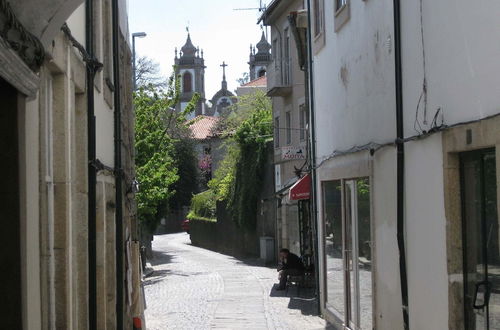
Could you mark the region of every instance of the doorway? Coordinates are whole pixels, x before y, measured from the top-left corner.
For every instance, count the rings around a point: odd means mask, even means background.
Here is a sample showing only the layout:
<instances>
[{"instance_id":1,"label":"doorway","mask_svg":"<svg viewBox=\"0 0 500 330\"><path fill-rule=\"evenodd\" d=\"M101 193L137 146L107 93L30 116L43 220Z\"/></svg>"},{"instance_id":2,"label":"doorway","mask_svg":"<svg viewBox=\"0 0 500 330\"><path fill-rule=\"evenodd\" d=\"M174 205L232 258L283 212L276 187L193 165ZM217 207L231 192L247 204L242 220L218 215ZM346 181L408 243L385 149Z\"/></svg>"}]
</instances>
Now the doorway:
<instances>
[{"instance_id":1,"label":"doorway","mask_svg":"<svg viewBox=\"0 0 500 330\"><path fill-rule=\"evenodd\" d=\"M372 249L370 187L369 177L323 182L325 231L326 271L326 277L327 305L348 329L373 329L372 292L373 288L372 281Z\"/></svg>"},{"instance_id":2,"label":"doorway","mask_svg":"<svg viewBox=\"0 0 500 330\"><path fill-rule=\"evenodd\" d=\"M476 151L460 154L462 213L463 257L464 295L464 312L465 330L500 330L500 240L497 204L496 166L495 149L485 149Z\"/></svg>"},{"instance_id":3,"label":"doorway","mask_svg":"<svg viewBox=\"0 0 500 330\"><path fill-rule=\"evenodd\" d=\"M0 77L0 98L2 105L0 112L0 155L2 160L0 164L0 172L4 176L0 185L0 219L2 226L0 237L3 245L0 251L0 263L3 267L0 273L0 296L4 302L2 309L2 326L8 329L22 329L21 289L20 212L19 167L18 134L17 90Z\"/></svg>"}]
</instances>

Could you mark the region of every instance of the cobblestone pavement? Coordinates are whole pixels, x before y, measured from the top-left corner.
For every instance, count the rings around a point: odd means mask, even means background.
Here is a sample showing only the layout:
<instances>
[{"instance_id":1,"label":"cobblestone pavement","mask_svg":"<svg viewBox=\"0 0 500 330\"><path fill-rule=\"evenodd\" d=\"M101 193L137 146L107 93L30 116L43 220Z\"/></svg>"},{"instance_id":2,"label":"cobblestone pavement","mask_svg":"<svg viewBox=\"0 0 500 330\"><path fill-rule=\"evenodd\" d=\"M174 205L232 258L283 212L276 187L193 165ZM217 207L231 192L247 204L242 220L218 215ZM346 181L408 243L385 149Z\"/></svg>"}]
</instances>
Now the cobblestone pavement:
<instances>
[{"instance_id":1,"label":"cobblestone pavement","mask_svg":"<svg viewBox=\"0 0 500 330\"><path fill-rule=\"evenodd\" d=\"M149 330L164 329L327 329L327 323L316 314L315 300L310 289L302 289L299 296L296 288L290 288L289 292L276 291L277 273L275 269L261 266L254 260L242 260L190 245L189 236L185 233L155 236L153 243L154 258L152 262L154 271L144 282L147 306L146 313L146 325Z\"/></svg>"}]
</instances>

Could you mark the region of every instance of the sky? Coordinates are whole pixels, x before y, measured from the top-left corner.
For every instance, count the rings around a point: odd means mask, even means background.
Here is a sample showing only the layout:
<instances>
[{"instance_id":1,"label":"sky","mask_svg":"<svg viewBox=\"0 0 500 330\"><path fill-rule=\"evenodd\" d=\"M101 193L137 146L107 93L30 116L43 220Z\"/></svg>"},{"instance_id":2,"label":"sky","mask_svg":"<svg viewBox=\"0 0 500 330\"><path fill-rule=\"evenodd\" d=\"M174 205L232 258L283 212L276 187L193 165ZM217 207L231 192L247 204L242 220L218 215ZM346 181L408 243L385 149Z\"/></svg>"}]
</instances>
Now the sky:
<instances>
[{"instance_id":1,"label":"sky","mask_svg":"<svg viewBox=\"0 0 500 330\"><path fill-rule=\"evenodd\" d=\"M260 0L129 0L129 21L130 33L144 32L148 35L144 38L136 38L136 56L147 56L160 64L162 74L168 77L171 73L174 60L174 51L176 46L179 50L184 44L187 37L186 27L188 26L193 44L204 51L205 64L206 98L210 99L221 88L222 74L221 64L224 60L229 65L226 69L226 76L229 90L234 91L238 85L236 80L242 76L243 72L248 72L249 50L250 44L254 45L260 40L262 32L261 27L257 25L259 10L233 10L239 8L258 8Z\"/></svg>"}]
</instances>

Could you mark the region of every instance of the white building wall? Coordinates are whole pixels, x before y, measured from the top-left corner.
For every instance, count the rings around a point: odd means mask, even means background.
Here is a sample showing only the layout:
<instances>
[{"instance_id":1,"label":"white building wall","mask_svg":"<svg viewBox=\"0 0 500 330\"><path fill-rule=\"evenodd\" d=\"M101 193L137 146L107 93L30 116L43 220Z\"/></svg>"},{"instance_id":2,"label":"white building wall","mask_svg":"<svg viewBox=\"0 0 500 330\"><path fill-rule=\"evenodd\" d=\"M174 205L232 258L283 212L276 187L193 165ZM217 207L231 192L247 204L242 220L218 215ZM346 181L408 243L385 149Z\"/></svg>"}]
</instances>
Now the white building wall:
<instances>
[{"instance_id":1,"label":"white building wall","mask_svg":"<svg viewBox=\"0 0 500 330\"><path fill-rule=\"evenodd\" d=\"M114 111L111 109L103 98L101 93L96 92L95 93L95 106L96 128L96 155L99 160L107 166L114 167Z\"/></svg>"},{"instance_id":2,"label":"white building wall","mask_svg":"<svg viewBox=\"0 0 500 330\"><path fill-rule=\"evenodd\" d=\"M21 160L20 173L20 178L25 182L20 182L21 192L21 224L25 225L21 227L22 260L25 262L21 265L23 277L23 316L25 329L39 329L42 322L41 309L40 257L39 204L40 197L38 184L40 179L39 172L39 127L38 104L38 96L34 100L26 103L25 109L19 109L20 115L19 126L20 124L20 156Z\"/></svg>"},{"instance_id":3,"label":"white building wall","mask_svg":"<svg viewBox=\"0 0 500 330\"><path fill-rule=\"evenodd\" d=\"M86 18L85 11L85 5L83 2L68 19L66 22L76 40L82 44L82 45L86 45L86 39L85 22Z\"/></svg>"},{"instance_id":4,"label":"white building wall","mask_svg":"<svg viewBox=\"0 0 500 330\"><path fill-rule=\"evenodd\" d=\"M372 142L386 142L395 139L394 65L392 15L392 1L384 0L382 1L350 1L350 19L338 32L334 32L333 1L325 1L325 29L326 41L324 46L314 58L316 127L317 139L317 155L320 161L336 150L342 150Z\"/></svg>"},{"instance_id":5,"label":"white building wall","mask_svg":"<svg viewBox=\"0 0 500 330\"><path fill-rule=\"evenodd\" d=\"M446 243L446 222L444 206L443 157L441 134L436 134L435 136L406 145L406 173L405 177L406 185L406 229L408 288L410 314L410 329L448 329L448 281Z\"/></svg>"},{"instance_id":6,"label":"white building wall","mask_svg":"<svg viewBox=\"0 0 500 330\"><path fill-rule=\"evenodd\" d=\"M392 148L386 148L376 152L373 158L373 172L371 189L372 207L373 212L372 221L374 243L374 316L376 329L398 330L404 328L402 309L399 272L399 253L397 244L396 201L396 150Z\"/></svg>"},{"instance_id":7,"label":"white building wall","mask_svg":"<svg viewBox=\"0 0 500 330\"><path fill-rule=\"evenodd\" d=\"M473 2L462 0L445 0L439 1L423 0L422 5L423 13L422 17L424 34L428 101L427 114L428 128L436 111L440 107L444 113L444 124L449 124L482 118L500 112L500 45L493 36L500 36L500 26L498 19L500 12L500 2L487 0ZM415 119L415 110L422 90L423 76L423 64L419 1L403 1L402 6L402 45L405 121L405 132L407 136L416 133L413 127ZM423 123L423 107L421 107L419 117L421 124Z\"/></svg>"}]
</instances>

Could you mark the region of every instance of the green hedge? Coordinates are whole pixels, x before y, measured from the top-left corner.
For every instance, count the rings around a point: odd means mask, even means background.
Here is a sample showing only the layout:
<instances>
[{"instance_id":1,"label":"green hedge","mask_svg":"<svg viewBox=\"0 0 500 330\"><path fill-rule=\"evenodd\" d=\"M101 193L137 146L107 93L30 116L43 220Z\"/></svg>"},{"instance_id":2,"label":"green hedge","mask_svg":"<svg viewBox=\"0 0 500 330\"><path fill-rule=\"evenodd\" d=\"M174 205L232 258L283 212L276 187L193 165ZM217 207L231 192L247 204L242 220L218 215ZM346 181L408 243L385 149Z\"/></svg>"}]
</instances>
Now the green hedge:
<instances>
[{"instance_id":1,"label":"green hedge","mask_svg":"<svg viewBox=\"0 0 500 330\"><path fill-rule=\"evenodd\" d=\"M200 217L195 215L190 212L186 217L191 221L198 221L213 222L217 222L217 219L215 218L210 218Z\"/></svg>"},{"instance_id":2,"label":"green hedge","mask_svg":"<svg viewBox=\"0 0 500 330\"><path fill-rule=\"evenodd\" d=\"M216 207L216 197L212 190L208 190L193 196L191 200L191 206L190 211L187 217L190 220L216 221L215 217Z\"/></svg>"}]
</instances>

